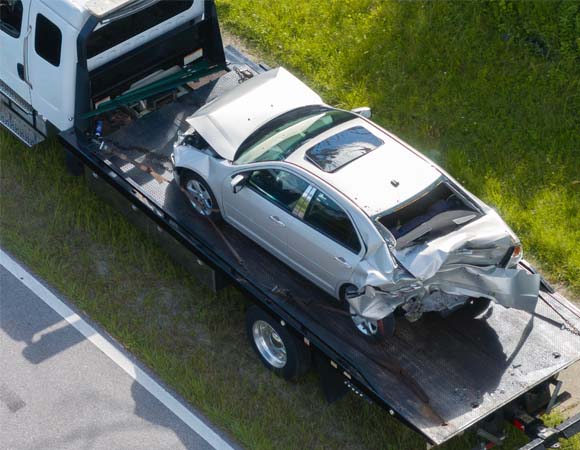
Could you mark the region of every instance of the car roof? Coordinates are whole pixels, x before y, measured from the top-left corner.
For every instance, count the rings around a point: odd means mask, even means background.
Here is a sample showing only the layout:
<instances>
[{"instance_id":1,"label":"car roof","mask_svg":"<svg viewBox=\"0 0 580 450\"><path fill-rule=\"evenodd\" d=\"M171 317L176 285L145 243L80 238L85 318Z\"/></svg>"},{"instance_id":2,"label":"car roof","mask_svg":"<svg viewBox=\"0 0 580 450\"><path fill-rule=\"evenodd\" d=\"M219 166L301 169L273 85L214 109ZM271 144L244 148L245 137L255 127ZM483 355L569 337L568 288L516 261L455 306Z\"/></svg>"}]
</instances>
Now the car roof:
<instances>
[{"instance_id":1,"label":"car roof","mask_svg":"<svg viewBox=\"0 0 580 450\"><path fill-rule=\"evenodd\" d=\"M362 118L357 118L340 125L322 134L295 151L285 161L301 167L329 184L345 195L368 215L372 217L396 207L433 184L442 177L442 173L426 158L411 149L389 134ZM352 161L333 172L326 172L310 161L306 152L317 144L340 132L355 127L364 127L385 143L366 154Z\"/></svg>"}]
</instances>

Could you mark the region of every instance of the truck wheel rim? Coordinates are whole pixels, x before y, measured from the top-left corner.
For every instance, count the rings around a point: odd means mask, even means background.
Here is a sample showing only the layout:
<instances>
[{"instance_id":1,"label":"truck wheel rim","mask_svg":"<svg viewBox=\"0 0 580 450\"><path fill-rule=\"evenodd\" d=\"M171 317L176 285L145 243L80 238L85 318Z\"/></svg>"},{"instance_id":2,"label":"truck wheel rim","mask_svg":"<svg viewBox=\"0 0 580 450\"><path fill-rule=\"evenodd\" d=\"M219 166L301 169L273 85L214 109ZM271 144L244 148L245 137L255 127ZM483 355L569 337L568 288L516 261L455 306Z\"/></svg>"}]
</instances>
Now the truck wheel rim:
<instances>
[{"instance_id":1,"label":"truck wheel rim","mask_svg":"<svg viewBox=\"0 0 580 450\"><path fill-rule=\"evenodd\" d=\"M287 359L287 354L285 345L279 335L269 323L259 320L254 323L252 328L254 341L258 350L263 358L272 366L276 368L282 368L286 365Z\"/></svg>"},{"instance_id":2,"label":"truck wheel rim","mask_svg":"<svg viewBox=\"0 0 580 450\"><path fill-rule=\"evenodd\" d=\"M195 210L199 213L205 216L209 216L211 213L213 208L213 204L211 196L209 192L204 185L200 182L196 180L188 180L186 187L187 190L193 198L190 201Z\"/></svg>"},{"instance_id":3,"label":"truck wheel rim","mask_svg":"<svg viewBox=\"0 0 580 450\"><path fill-rule=\"evenodd\" d=\"M357 329L363 334L367 336L375 336L378 331L378 325L377 321L373 320L366 319L360 316L356 313L352 307L350 307L350 311L351 317Z\"/></svg>"}]
</instances>

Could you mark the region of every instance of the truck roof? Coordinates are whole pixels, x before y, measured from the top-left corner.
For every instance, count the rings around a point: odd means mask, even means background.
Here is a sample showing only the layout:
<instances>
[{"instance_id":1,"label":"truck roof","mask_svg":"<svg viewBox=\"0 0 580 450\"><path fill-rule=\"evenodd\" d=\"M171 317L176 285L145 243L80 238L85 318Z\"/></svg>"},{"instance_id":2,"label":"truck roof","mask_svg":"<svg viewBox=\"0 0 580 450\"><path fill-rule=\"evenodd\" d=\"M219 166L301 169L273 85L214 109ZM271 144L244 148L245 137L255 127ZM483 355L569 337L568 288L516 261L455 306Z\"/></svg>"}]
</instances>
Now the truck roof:
<instances>
[{"instance_id":1,"label":"truck roof","mask_svg":"<svg viewBox=\"0 0 580 450\"><path fill-rule=\"evenodd\" d=\"M103 17L131 3L150 3L142 0L42 0L44 4L76 28L79 29L83 26L89 16L95 16L99 18Z\"/></svg>"},{"instance_id":2,"label":"truck roof","mask_svg":"<svg viewBox=\"0 0 580 450\"><path fill-rule=\"evenodd\" d=\"M102 17L111 13L130 3L138 1L136 0L71 0L76 3L84 4L84 8L94 15L98 17Z\"/></svg>"}]
</instances>

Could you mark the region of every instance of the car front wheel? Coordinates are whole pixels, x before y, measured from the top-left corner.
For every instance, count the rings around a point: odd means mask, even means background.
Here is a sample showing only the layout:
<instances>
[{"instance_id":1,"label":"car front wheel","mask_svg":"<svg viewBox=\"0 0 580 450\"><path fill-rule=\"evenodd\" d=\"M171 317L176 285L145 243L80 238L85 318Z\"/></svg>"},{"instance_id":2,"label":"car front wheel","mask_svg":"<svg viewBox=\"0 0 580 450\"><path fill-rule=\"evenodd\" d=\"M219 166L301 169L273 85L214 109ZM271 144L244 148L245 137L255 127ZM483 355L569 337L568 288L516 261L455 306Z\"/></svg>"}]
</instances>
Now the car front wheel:
<instances>
[{"instance_id":1,"label":"car front wheel","mask_svg":"<svg viewBox=\"0 0 580 450\"><path fill-rule=\"evenodd\" d=\"M215 221L221 221L221 215L215 197L208 184L200 176L195 173L190 171L182 172L180 179L181 183L181 188L194 210L199 214Z\"/></svg>"}]
</instances>

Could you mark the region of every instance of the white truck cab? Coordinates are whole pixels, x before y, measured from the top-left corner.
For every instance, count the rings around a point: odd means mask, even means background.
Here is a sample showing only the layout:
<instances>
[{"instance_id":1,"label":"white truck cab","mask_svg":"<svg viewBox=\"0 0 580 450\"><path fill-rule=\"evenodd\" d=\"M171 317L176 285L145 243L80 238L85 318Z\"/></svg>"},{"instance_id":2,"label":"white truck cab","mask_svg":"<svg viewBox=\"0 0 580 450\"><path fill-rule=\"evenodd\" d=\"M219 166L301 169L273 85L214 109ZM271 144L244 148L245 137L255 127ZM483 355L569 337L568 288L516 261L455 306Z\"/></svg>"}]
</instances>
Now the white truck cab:
<instances>
[{"instance_id":1,"label":"white truck cab","mask_svg":"<svg viewBox=\"0 0 580 450\"><path fill-rule=\"evenodd\" d=\"M0 122L29 146L35 145L52 132L89 126L81 117L101 102L126 92L143 79L182 67L191 61L191 56L217 61L224 59L213 1L200 0L0 0Z\"/></svg>"}]
</instances>

